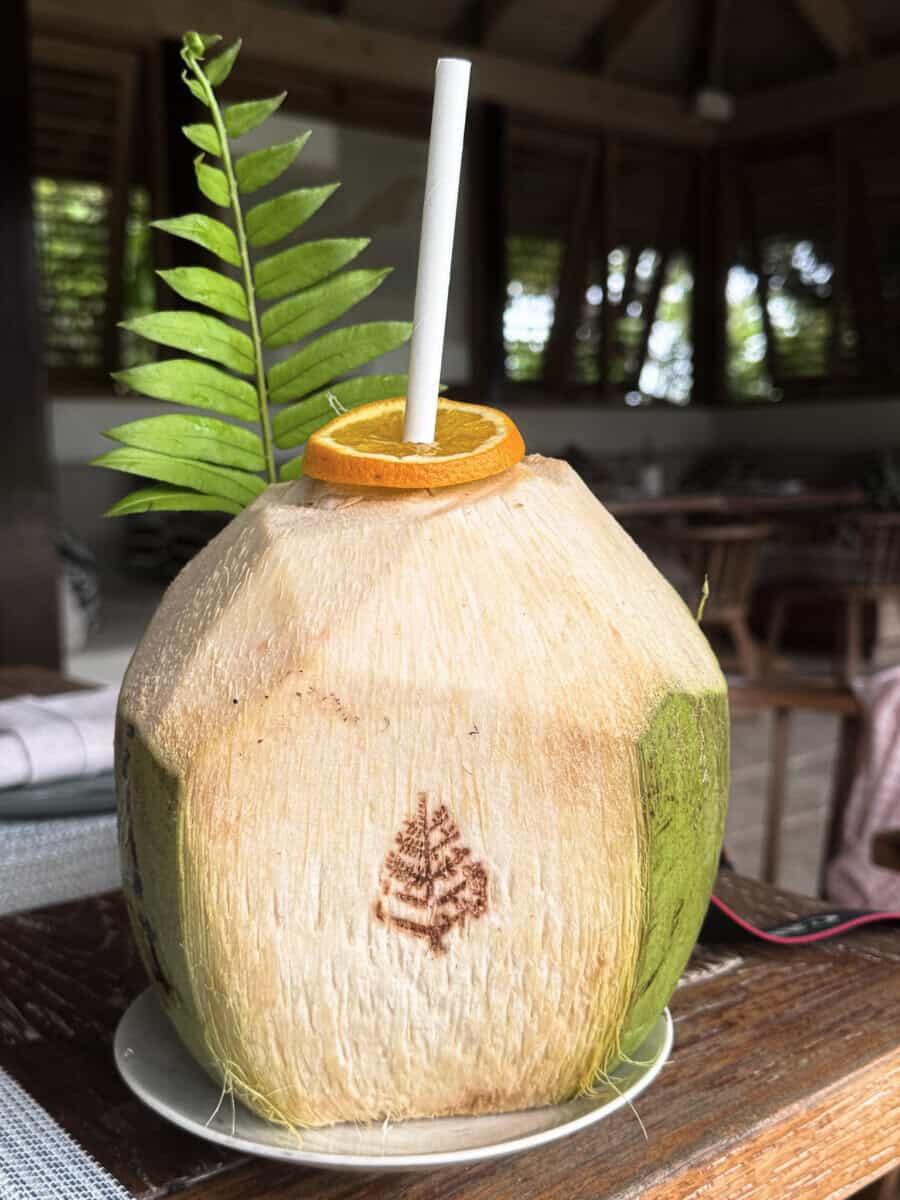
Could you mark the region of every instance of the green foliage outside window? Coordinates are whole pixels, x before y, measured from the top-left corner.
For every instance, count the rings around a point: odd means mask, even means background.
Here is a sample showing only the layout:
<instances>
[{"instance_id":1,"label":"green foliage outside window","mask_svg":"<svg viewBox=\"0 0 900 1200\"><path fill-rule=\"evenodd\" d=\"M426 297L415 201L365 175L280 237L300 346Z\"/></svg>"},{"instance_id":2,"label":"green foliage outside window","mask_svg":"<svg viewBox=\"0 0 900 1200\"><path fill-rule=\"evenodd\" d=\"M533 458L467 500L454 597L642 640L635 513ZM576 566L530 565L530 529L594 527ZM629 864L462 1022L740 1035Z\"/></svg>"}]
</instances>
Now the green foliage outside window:
<instances>
[{"instance_id":1,"label":"green foliage outside window","mask_svg":"<svg viewBox=\"0 0 900 1200\"><path fill-rule=\"evenodd\" d=\"M643 365L638 360L644 339L648 302L656 273L663 266L660 254L650 247L640 249L632 272L628 247L618 247L609 252L605 273L594 264L584 295L574 335L572 381L576 385L599 385L604 288L608 289L614 340L609 359L609 383L625 388L640 379L640 393L633 387L627 397L630 403L646 398L659 398L682 404L689 400L692 375L690 329L693 279L688 260L681 255L668 261ZM504 317L504 337L507 379L517 382L541 382L545 350L553 327L564 244L558 239L516 236L507 240L507 302Z\"/></svg>"},{"instance_id":2,"label":"green foliage outside window","mask_svg":"<svg viewBox=\"0 0 900 1200\"><path fill-rule=\"evenodd\" d=\"M150 203L147 190L138 187L130 191L124 251L122 313L107 314L110 232L110 190L103 184L41 177L33 180L32 194L34 227L40 283L39 300L43 326L45 360L50 371L101 379L104 372L104 339L108 318L115 321L149 311L153 304L154 280L148 224ZM145 345L131 335L120 340L121 365L133 365L148 360Z\"/></svg>"},{"instance_id":3,"label":"green foliage outside window","mask_svg":"<svg viewBox=\"0 0 900 1200\"><path fill-rule=\"evenodd\" d=\"M512 236L506 242L507 277L507 301L504 316L504 339L507 379L519 382L539 381L542 375L544 351L553 323L562 259L562 242L558 239Z\"/></svg>"},{"instance_id":4,"label":"green foliage outside window","mask_svg":"<svg viewBox=\"0 0 900 1200\"><path fill-rule=\"evenodd\" d=\"M809 240L777 237L766 239L763 248L763 266L769 281L767 312L774 345L768 348L757 274L741 265L732 266L727 281L728 394L735 401L780 400L783 393L781 382L793 381L798 387L830 376L834 314L832 294L833 269L826 246ZM856 343L853 328L842 329L841 352L852 354ZM779 380L775 382L770 375L773 362Z\"/></svg>"}]
</instances>

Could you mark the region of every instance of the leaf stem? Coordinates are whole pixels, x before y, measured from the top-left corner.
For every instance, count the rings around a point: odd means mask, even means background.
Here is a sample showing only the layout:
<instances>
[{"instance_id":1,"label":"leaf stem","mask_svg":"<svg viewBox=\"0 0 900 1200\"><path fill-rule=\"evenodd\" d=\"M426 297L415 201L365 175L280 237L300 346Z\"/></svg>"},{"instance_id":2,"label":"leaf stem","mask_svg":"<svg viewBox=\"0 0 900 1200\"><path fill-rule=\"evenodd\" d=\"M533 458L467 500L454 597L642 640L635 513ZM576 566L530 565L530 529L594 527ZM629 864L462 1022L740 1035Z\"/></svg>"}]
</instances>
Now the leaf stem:
<instances>
[{"instance_id":1,"label":"leaf stem","mask_svg":"<svg viewBox=\"0 0 900 1200\"><path fill-rule=\"evenodd\" d=\"M251 338L253 345L260 421L267 478L269 483L277 482L267 388L262 351L262 344L251 265L236 178L234 173L227 133L215 93L197 59L191 53L188 57L189 64L207 99L220 144L223 168L227 179L247 301Z\"/></svg>"}]
</instances>

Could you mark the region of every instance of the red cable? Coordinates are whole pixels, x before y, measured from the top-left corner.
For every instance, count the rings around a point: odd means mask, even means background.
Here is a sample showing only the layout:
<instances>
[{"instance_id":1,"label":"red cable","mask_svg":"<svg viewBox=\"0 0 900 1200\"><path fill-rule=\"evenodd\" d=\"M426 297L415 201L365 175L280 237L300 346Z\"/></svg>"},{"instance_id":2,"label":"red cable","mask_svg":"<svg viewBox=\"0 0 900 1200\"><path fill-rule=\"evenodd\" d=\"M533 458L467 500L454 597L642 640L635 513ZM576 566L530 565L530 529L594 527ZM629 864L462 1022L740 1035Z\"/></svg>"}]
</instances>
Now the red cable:
<instances>
[{"instance_id":1,"label":"red cable","mask_svg":"<svg viewBox=\"0 0 900 1200\"><path fill-rule=\"evenodd\" d=\"M900 921L900 912L878 911L863 913L814 933L792 937L768 932L753 925L736 913L717 896L711 895L711 902L733 922L748 933L769 943L780 945L794 945L811 943L833 937L857 927L871 923L888 920Z\"/></svg>"}]
</instances>

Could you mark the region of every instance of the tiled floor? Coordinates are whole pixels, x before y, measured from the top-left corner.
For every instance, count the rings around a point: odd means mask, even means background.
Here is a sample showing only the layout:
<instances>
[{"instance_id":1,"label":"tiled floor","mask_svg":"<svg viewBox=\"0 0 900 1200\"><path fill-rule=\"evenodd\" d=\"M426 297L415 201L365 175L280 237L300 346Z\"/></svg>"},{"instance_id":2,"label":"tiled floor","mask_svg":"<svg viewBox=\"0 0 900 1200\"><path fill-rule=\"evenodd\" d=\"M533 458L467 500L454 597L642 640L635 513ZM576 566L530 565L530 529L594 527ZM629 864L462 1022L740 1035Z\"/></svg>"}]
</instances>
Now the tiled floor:
<instances>
[{"instance_id":1,"label":"tiled floor","mask_svg":"<svg viewBox=\"0 0 900 1200\"><path fill-rule=\"evenodd\" d=\"M781 883L797 891L812 894L816 889L837 733L837 719L826 715L797 713L792 723L784 845L784 859ZM764 822L764 808L769 755L770 722L767 716L736 718L732 728L732 785L725 846L741 872L756 877L760 870ZM161 587L152 583L136 584L112 580L104 589L103 624L86 649L70 656L67 669L73 677L90 681L119 683L134 646L158 603Z\"/></svg>"}]
</instances>

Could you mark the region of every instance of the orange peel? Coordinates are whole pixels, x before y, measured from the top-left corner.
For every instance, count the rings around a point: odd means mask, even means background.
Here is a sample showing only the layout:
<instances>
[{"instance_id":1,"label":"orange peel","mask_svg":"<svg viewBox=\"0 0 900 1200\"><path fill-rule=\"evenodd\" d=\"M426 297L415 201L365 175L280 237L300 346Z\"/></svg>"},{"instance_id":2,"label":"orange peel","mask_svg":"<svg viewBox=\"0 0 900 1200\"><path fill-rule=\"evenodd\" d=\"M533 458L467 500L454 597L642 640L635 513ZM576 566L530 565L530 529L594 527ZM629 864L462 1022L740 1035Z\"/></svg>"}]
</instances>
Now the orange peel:
<instances>
[{"instance_id":1,"label":"orange peel","mask_svg":"<svg viewBox=\"0 0 900 1200\"><path fill-rule=\"evenodd\" d=\"M403 442L404 397L370 402L340 415L309 437L304 458L304 475L337 484L399 488L435 488L474 481L500 473L521 460L526 452L523 438L513 422L497 409L440 398L438 406L434 444Z\"/></svg>"}]
</instances>

